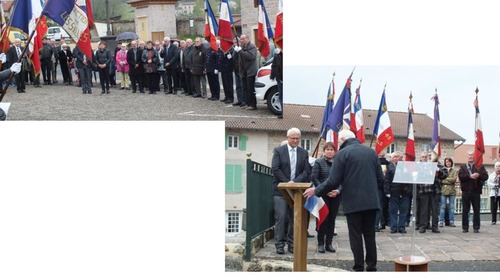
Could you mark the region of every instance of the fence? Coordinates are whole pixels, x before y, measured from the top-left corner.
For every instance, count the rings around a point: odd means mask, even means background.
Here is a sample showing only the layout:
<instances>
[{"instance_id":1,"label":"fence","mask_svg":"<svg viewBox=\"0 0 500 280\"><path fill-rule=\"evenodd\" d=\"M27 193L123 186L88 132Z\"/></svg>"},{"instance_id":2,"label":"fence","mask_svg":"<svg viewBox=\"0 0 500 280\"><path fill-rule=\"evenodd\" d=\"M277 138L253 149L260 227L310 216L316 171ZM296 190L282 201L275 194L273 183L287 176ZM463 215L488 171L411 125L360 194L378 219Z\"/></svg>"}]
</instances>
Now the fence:
<instances>
[{"instance_id":1,"label":"fence","mask_svg":"<svg viewBox=\"0 0 500 280\"><path fill-rule=\"evenodd\" d=\"M274 213L272 181L273 177L271 168L256 162L254 162L250 159L247 159L247 173L246 187L247 209L247 219L246 246L246 255L245 257L247 261L251 261L252 247L252 240L260 236L263 240L265 232L271 229L274 225Z\"/></svg>"},{"instance_id":2,"label":"fence","mask_svg":"<svg viewBox=\"0 0 500 280\"><path fill-rule=\"evenodd\" d=\"M487 185L488 184L484 184L481 196L480 210L480 213L490 213L490 206L489 189ZM456 191L455 208L455 214L459 214L462 213L462 199L461 201L462 193L460 188L460 184L455 186ZM472 207L471 209L471 213L473 211Z\"/></svg>"}]
</instances>

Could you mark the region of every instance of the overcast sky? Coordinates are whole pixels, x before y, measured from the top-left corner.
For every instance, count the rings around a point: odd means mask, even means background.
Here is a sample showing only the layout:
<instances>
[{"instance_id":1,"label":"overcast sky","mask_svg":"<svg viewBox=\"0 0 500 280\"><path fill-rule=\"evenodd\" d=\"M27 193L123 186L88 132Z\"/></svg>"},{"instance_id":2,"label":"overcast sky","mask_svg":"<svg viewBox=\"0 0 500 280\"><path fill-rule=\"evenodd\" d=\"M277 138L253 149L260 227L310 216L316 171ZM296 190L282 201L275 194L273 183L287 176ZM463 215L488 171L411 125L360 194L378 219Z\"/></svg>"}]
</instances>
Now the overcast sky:
<instances>
[{"instance_id":1,"label":"overcast sky","mask_svg":"<svg viewBox=\"0 0 500 280\"><path fill-rule=\"evenodd\" d=\"M390 111L407 111L409 92L413 91L415 112L433 116L433 103L430 99L437 88L440 104L441 123L467 140L471 145L474 141L474 108L475 88L479 87L479 105L486 145L497 145L499 141L500 84L500 41L497 36L500 23L500 18L495 14L498 9L496 1L480 0L472 2L443 0L437 1L426 0L415 2L388 0L373 1L365 0L339 1L317 0L306 6L302 1L284 1L285 33L289 31L284 48L285 64L284 103L325 105L328 86L335 71L336 98L338 98L351 71L355 67L352 84L353 94L362 77L361 94L364 109L378 109L383 88L386 83L387 106Z\"/></svg>"}]
</instances>

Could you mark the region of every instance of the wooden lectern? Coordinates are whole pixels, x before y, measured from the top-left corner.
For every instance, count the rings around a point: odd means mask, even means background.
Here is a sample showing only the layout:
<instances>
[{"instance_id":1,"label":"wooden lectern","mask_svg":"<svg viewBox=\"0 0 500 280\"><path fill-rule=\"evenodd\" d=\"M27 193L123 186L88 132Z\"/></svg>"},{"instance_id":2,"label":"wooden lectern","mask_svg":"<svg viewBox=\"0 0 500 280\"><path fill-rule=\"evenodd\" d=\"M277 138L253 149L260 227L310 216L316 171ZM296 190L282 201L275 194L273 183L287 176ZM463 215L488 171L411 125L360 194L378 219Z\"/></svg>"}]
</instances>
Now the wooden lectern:
<instances>
[{"instance_id":1,"label":"wooden lectern","mask_svg":"<svg viewBox=\"0 0 500 280\"><path fill-rule=\"evenodd\" d=\"M277 187L289 205L293 207L294 225L293 231L294 237L294 254L293 271L307 271L307 240L306 227L307 223L306 218L306 210L304 207L305 198L303 196L303 192L311 186L311 183L279 183Z\"/></svg>"}]
</instances>

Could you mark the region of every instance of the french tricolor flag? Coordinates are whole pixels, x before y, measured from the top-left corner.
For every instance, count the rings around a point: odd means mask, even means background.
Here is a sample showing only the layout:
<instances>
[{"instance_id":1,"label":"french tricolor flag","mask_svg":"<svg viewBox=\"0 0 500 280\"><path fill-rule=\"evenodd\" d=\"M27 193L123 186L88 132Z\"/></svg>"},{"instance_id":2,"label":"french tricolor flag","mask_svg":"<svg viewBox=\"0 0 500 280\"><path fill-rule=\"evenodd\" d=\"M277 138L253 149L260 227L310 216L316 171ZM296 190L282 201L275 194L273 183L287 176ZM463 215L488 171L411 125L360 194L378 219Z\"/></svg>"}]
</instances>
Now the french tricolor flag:
<instances>
[{"instance_id":1,"label":"french tricolor flag","mask_svg":"<svg viewBox=\"0 0 500 280\"><path fill-rule=\"evenodd\" d=\"M270 53L270 48L269 44L270 40L274 38L274 36L270 22L265 8L263 0L259 0L258 24L258 30L257 34L258 48L260 52L263 57L268 57Z\"/></svg>"},{"instance_id":2,"label":"french tricolor flag","mask_svg":"<svg viewBox=\"0 0 500 280\"><path fill-rule=\"evenodd\" d=\"M304 206L313 216L317 218L317 228L321 227L320 226L326 218L329 212L329 210L322 197L317 197L313 195L307 199L304 205Z\"/></svg>"},{"instance_id":3,"label":"french tricolor flag","mask_svg":"<svg viewBox=\"0 0 500 280\"><path fill-rule=\"evenodd\" d=\"M226 53L231 49L233 45L233 41L234 37L232 28L233 20L229 5L228 0L221 0L220 10L218 34L220 41L220 46L223 52Z\"/></svg>"}]
</instances>

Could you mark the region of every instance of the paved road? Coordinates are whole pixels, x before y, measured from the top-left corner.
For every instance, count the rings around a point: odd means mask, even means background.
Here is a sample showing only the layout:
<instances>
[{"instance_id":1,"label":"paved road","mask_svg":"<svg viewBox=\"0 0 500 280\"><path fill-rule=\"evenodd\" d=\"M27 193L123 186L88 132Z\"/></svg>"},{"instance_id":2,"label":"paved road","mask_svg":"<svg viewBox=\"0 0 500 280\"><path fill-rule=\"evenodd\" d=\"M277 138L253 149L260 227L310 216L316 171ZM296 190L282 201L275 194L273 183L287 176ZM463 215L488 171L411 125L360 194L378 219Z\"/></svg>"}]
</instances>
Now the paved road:
<instances>
[{"instance_id":1,"label":"paved road","mask_svg":"<svg viewBox=\"0 0 500 280\"><path fill-rule=\"evenodd\" d=\"M413 236L413 227L407 228L408 234L391 234L388 229L378 233L376 237L378 252L378 271L394 271L394 259L403 256L423 256L429 260L429 271L500 271L500 225L490 225L490 214L481 215L481 226L480 233L473 233L471 224L469 233L462 233L461 220L456 220L457 227L440 227L441 233L433 233L429 231L423 234L416 231ZM339 216L336 225L336 231L339 235L334 238L334 246L338 252L334 253L318 253L316 238L309 238L307 254L308 263L338 268L350 271L353 264L353 258L350 248L346 222L344 216ZM273 241L256 253L256 258L267 259L286 260L293 261L293 255L288 252L284 255L276 255ZM316 234L314 221L312 219L308 232Z\"/></svg>"},{"instance_id":2,"label":"paved road","mask_svg":"<svg viewBox=\"0 0 500 280\"><path fill-rule=\"evenodd\" d=\"M93 94L82 94L81 88L74 85L70 86L60 83L53 85L43 85L40 89L28 84L25 93L17 93L15 88L10 87L2 101L11 103L8 120L127 120L201 120L208 121L241 118L250 118L277 119L276 115L269 111L266 104L260 100L256 111L250 111L228 105L221 102L187 96L182 94L174 95L167 95L160 93L153 95L136 93L132 94L130 90L121 90L117 88L111 88L111 94L101 95L99 83L94 81ZM225 97L221 92L221 99Z\"/></svg>"}]
</instances>

